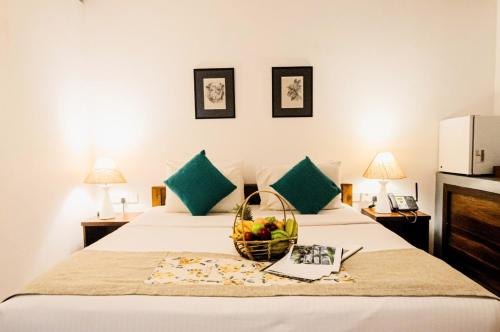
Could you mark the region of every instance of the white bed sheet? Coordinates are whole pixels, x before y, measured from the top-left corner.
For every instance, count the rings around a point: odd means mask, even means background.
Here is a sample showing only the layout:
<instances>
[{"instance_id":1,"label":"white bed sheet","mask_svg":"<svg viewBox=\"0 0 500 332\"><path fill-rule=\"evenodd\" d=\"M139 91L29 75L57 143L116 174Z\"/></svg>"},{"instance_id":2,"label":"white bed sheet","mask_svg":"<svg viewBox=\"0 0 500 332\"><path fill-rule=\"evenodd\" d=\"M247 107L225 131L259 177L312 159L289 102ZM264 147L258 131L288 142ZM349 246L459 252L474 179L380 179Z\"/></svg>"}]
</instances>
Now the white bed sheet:
<instances>
[{"instance_id":1,"label":"white bed sheet","mask_svg":"<svg viewBox=\"0 0 500 332\"><path fill-rule=\"evenodd\" d=\"M69 332L92 331L233 331L461 331L500 331L500 303L492 299L445 297L307 297L226 298L131 296L19 296L0 304L0 331L65 331ZM153 208L136 220L84 250L155 251L194 251L235 253L232 243L228 237L232 223L232 216L221 214L197 218L188 215L168 214L161 208ZM396 235L349 207L342 209L326 211L318 216L297 216L300 225L299 236L301 243L324 243L346 247L363 245L366 251L412 247ZM260 215L276 215L276 211L272 212L255 211Z\"/></svg>"}]
</instances>

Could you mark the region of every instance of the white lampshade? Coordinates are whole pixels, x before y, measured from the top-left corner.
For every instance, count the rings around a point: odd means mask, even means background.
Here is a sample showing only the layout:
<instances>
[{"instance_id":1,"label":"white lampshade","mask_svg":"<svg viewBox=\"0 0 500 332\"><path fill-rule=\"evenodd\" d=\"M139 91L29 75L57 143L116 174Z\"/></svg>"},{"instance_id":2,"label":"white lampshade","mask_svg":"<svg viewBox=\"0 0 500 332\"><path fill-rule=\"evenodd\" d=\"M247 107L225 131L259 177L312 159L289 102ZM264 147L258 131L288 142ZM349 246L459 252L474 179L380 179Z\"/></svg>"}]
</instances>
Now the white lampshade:
<instances>
[{"instance_id":1,"label":"white lampshade","mask_svg":"<svg viewBox=\"0 0 500 332\"><path fill-rule=\"evenodd\" d=\"M92 184L107 184L126 183L126 180L120 171L116 167L115 162L110 158L100 158L96 160L93 168L85 179L83 183Z\"/></svg>"},{"instance_id":2,"label":"white lampshade","mask_svg":"<svg viewBox=\"0 0 500 332\"><path fill-rule=\"evenodd\" d=\"M402 179L406 177L392 153L388 152L382 152L377 154L368 167L364 173L363 177L371 179L385 180L398 179Z\"/></svg>"},{"instance_id":3,"label":"white lampshade","mask_svg":"<svg viewBox=\"0 0 500 332\"><path fill-rule=\"evenodd\" d=\"M406 177L392 153L388 152L381 152L376 155L362 176L371 179L377 179L380 183L380 190L377 196L377 202L374 210L378 213L391 213L391 207L387 195L387 191L386 187L388 180L398 179L402 179Z\"/></svg>"},{"instance_id":4,"label":"white lampshade","mask_svg":"<svg viewBox=\"0 0 500 332\"><path fill-rule=\"evenodd\" d=\"M112 159L108 158L100 158L96 160L93 168L85 179L83 183L92 184L102 184L104 193L103 198L99 212L99 219L111 219L115 217L115 212L113 208L109 194L109 184L126 183L125 179L121 172L117 170L116 165Z\"/></svg>"}]
</instances>

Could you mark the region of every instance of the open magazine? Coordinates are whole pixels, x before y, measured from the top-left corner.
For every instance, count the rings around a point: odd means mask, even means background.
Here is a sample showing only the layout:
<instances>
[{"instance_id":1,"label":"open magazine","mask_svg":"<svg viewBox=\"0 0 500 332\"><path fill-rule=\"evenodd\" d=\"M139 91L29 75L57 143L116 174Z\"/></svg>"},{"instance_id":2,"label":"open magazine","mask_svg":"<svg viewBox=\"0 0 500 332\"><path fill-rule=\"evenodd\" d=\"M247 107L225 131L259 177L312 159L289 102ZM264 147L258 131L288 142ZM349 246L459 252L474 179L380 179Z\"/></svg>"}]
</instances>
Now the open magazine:
<instances>
[{"instance_id":1,"label":"open magazine","mask_svg":"<svg viewBox=\"0 0 500 332\"><path fill-rule=\"evenodd\" d=\"M308 246L302 245L294 245L288 253L281 259L261 271L304 281L313 281L318 280L333 273L339 272L342 260L351 256L358 251L363 247L359 247L349 250L344 250L340 247L335 247L320 245L312 245Z\"/></svg>"}]
</instances>

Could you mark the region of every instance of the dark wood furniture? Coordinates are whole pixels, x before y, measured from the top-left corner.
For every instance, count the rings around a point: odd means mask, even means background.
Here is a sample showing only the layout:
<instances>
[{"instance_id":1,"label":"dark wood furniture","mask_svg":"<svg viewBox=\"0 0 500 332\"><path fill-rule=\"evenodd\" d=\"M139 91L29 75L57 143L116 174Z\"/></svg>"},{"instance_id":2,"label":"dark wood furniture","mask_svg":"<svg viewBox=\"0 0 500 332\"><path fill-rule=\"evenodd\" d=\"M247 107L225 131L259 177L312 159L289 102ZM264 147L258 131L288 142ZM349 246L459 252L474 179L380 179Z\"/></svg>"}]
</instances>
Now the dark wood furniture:
<instances>
[{"instance_id":1,"label":"dark wood furniture","mask_svg":"<svg viewBox=\"0 0 500 332\"><path fill-rule=\"evenodd\" d=\"M442 251L442 258L451 265L493 292L500 297L500 194L448 184L444 184L443 188Z\"/></svg>"},{"instance_id":2,"label":"dark wood furniture","mask_svg":"<svg viewBox=\"0 0 500 332\"><path fill-rule=\"evenodd\" d=\"M493 167L494 177L499 178L500 178L500 166L495 166Z\"/></svg>"},{"instance_id":3,"label":"dark wood furniture","mask_svg":"<svg viewBox=\"0 0 500 332\"><path fill-rule=\"evenodd\" d=\"M411 222L414 220L414 215L409 213L404 213L408 218L408 219L398 213L381 214L376 212L373 208L362 208L361 213L368 216L382 225L400 236L414 246L425 251L429 252L429 223L431 218L430 216L417 210L417 218L415 222Z\"/></svg>"},{"instance_id":4,"label":"dark wood furniture","mask_svg":"<svg viewBox=\"0 0 500 332\"><path fill-rule=\"evenodd\" d=\"M152 207L165 205L166 193L166 186L152 186ZM341 186L341 199L343 203L352 206L352 184L343 183ZM258 190L258 189L256 184L244 184L244 192L246 198L252 193ZM255 194L250 200L250 204L255 205L260 204L260 196Z\"/></svg>"},{"instance_id":5,"label":"dark wood furniture","mask_svg":"<svg viewBox=\"0 0 500 332\"><path fill-rule=\"evenodd\" d=\"M88 246L99 240L124 225L131 221L142 213L128 213L122 214L120 213L113 219L102 220L98 219L90 219L80 223L83 228L83 233L84 247Z\"/></svg>"}]
</instances>

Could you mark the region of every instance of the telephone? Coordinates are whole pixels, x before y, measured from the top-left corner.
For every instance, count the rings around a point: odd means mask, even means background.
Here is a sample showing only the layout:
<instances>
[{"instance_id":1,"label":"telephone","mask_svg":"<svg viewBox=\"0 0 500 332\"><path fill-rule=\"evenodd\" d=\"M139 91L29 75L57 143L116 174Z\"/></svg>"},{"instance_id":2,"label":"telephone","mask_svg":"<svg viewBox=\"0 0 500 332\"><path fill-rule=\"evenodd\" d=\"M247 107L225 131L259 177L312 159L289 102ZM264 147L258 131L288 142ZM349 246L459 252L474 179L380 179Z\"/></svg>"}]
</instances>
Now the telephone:
<instances>
[{"instance_id":1,"label":"telephone","mask_svg":"<svg viewBox=\"0 0 500 332\"><path fill-rule=\"evenodd\" d=\"M416 211L419 209L416 203L416 200L411 196L396 196L393 194L388 194L389 201L391 206L391 210L394 212L404 211Z\"/></svg>"}]
</instances>

